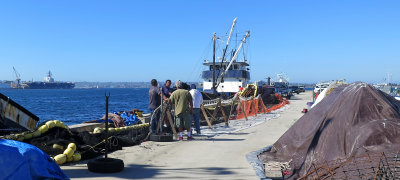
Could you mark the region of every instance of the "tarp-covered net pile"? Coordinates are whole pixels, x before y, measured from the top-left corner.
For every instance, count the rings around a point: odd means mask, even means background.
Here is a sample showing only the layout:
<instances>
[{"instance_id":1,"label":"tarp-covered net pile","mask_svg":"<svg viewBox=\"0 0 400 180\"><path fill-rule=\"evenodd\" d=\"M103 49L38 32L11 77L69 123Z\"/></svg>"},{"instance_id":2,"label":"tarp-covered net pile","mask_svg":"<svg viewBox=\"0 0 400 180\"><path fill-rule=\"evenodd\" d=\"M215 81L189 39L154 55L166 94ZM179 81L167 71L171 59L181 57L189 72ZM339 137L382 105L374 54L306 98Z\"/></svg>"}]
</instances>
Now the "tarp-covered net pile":
<instances>
[{"instance_id":1,"label":"tarp-covered net pile","mask_svg":"<svg viewBox=\"0 0 400 180\"><path fill-rule=\"evenodd\" d=\"M82 159L88 159L96 157L104 153L106 133L104 128L97 127L91 132L86 131L80 132L72 132L64 123L57 120L53 120L42 123L36 130L30 132L25 132L18 134L14 134L3 137L3 138L21 141L34 145L55 159L58 164L62 164L66 162L78 161ZM121 127L115 127L113 123L110 123L110 127L108 132L109 152L114 151L126 146L131 146L139 144L145 139L149 131L149 124L147 123Z\"/></svg>"},{"instance_id":2,"label":"tarp-covered net pile","mask_svg":"<svg viewBox=\"0 0 400 180\"><path fill-rule=\"evenodd\" d=\"M330 179L334 178L339 179L383 179L392 176L396 179L400 178L399 165L400 135L400 120L399 107L400 103L390 96L365 83L355 83L339 86L332 91L319 103L301 118L273 144L272 149L259 155L259 159L266 165L273 163L290 163L286 170L290 173L284 178L299 179L297 178L312 179Z\"/></svg>"}]
</instances>

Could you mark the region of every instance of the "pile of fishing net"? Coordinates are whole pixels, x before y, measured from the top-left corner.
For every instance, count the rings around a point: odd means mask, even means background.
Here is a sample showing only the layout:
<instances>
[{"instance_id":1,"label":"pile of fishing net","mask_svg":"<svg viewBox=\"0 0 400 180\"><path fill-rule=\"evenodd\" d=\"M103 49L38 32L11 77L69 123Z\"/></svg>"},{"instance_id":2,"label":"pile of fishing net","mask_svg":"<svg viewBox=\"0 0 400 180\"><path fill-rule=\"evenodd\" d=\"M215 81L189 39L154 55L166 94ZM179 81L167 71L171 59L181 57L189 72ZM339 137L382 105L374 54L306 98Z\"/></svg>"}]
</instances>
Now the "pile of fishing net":
<instances>
[{"instance_id":1,"label":"pile of fishing net","mask_svg":"<svg viewBox=\"0 0 400 180\"><path fill-rule=\"evenodd\" d=\"M351 157L369 154L387 152L397 152L400 147L400 117L399 108L400 102L387 94L365 83L355 83L351 84L346 84L335 88L313 108L302 117L275 142L270 150L259 155L259 159L265 164L277 162L289 162L290 166L290 173L289 178L296 179L306 176L309 171L318 167L330 168L330 174L334 174L340 164L334 167L320 166L329 162L341 159L345 162Z\"/></svg>"},{"instance_id":2,"label":"pile of fishing net","mask_svg":"<svg viewBox=\"0 0 400 180\"><path fill-rule=\"evenodd\" d=\"M82 159L88 159L96 157L102 154L105 148L105 142L104 140L107 136L104 128L98 127L91 132L85 131L81 132L71 131L63 122L56 120L50 120L39 125L37 129L33 131L30 131L17 134L10 134L1 138L15 140L31 144L39 148L53 158L58 164L62 164L66 162L78 161ZM108 139L109 143L108 148L110 152L122 149L122 147L129 146L138 145L146 138L149 131L149 123L144 123L131 126L120 127L118 128L111 125L108 132Z\"/></svg>"},{"instance_id":3,"label":"pile of fishing net","mask_svg":"<svg viewBox=\"0 0 400 180\"><path fill-rule=\"evenodd\" d=\"M247 87L243 89L243 90L240 94L241 97L255 97L257 92L257 86L249 84L248 86L247 84Z\"/></svg>"},{"instance_id":4,"label":"pile of fishing net","mask_svg":"<svg viewBox=\"0 0 400 180\"><path fill-rule=\"evenodd\" d=\"M258 88L258 94L260 94L264 104L267 108L271 108L273 106L282 102L283 100L280 94L275 93L275 89L273 86L269 86L265 85L260 88Z\"/></svg>"}]
</instances>

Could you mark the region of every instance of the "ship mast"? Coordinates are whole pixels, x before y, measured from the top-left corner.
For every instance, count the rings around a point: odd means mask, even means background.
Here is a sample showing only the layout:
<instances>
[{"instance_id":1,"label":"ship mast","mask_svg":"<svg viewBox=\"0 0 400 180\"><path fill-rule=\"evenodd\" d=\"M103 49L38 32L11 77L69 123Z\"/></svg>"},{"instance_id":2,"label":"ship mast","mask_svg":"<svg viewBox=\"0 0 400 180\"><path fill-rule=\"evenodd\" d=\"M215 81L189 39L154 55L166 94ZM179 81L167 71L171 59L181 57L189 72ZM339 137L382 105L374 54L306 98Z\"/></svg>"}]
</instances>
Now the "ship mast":
<instances>
[{"instance_id":1,"label":"ship mast","mask_svg":"<svg viewBox=\"0 0 400 180\"><path fill-rule=\"evenodd\" d=\"M224 76L227 72L234 61L236 60L238 53L240 50L247 37L249 36L250 32L251 31L248 31L242 41L237 50L232 58L225 71L221 74L221 79L220 77L216 86L217 87L218 87L224 77Z\"/></svg>"},{"instance_id":2,"label":"ship mast","mask_svg":"<svg viewBox=\"0 0 400 180\"><path fill-rule=\"evenodd\" d=\"M212 86L213 94L216 94L216 88L219 86L217 85L216 87L216 81L215 77L216 69L215 65L216 57L216 51L215 44L216 36L214 32L213 41L213 74L213 84ZM225 58L226 52L229 46L229 44L233 30L235 26L237 18L236 17L233 21L228 38L226 45L225 49L224 47L221 63L220 68L222 69L223 66L223 62L225 61Z\"/></svg>"},{"instance_id":3,"label":"ship mast","mask_svg":"<svg viewBox=\"0 0 400 180\"><path fill-rule=\"evenodd\" d=\"M227 50L229 46L230 41L232 33L236 23L237 18L236 17L233 21L230 31L227 41L226 46L223 51L223 53L220 67L221 67L222 70L223 64L225 61L225 57ZM218 75L220 75L219 73Z\"/></svg>"},{"instance_id":4,"label":"ship mast","mask_svg":"<svg viewBox=\"0 0 400 180\"><path fill-rule=\"evenodd\" d=\"M213 66L212 64L213 70L213 81L212 88L213 94L216 94L216 82L215 78L216 68L215 64L216 62L216 38L217 38L215 33L214 32L213 39Z\"/></svg>"},{"instance_id":5,"label":"ship mast","mask_svg":"<svg viewBox=\"0 0 400 180\"><path fill-rule=\"evenodd\" d=\"M224 62L225 58L226 52L228 48L231 37L231 35L235 26L237 18L236 17L233 21L233 24L232 24L228 38L225 49L224 49L222 57L222 62Z\"/></svg>"}]
</instances>

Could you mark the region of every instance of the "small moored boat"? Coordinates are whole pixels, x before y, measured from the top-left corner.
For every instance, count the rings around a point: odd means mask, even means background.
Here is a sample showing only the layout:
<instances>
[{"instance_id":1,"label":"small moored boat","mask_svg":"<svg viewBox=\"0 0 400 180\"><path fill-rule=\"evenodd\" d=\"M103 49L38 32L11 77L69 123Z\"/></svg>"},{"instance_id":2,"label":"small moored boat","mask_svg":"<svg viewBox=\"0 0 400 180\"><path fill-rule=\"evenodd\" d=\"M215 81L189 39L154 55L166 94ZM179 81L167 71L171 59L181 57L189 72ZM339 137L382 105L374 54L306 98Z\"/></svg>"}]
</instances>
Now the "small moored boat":
<instances>
[{"instance_id":1,"label":"small moored boat","mask_svg":"<svg viewBox=\"0 0 400 180\"><path fill-rule=\"evenodd\" d=\"M8 134L12 132L16 132L23 131L32 130L36 128L36 125L39 120L39 118L35 115L14 101L8 97L0 93L0 135Z\"/></svg>"}]
</instances>

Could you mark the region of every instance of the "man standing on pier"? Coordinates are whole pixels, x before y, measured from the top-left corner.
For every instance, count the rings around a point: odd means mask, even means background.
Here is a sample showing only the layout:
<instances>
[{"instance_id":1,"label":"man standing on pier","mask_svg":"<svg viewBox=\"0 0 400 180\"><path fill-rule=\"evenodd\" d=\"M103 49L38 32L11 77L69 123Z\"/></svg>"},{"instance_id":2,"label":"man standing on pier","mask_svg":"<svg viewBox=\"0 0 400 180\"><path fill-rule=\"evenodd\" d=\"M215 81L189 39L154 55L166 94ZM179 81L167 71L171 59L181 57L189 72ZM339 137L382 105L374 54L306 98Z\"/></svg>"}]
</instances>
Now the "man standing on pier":
<instances>
[{"instance_id":1,"label":"man standing on pier","mask_svg":"<svg viewBox=\"0 0 400 180\"><path fill-rule=\"evenodd\" d=\"M155 133L156 131L158 121L161 110L159 110L155 112L156 108L160 106L161 104L161 94L162 96L160 89L158 88L158 84L156 79L152 79L151 82L151 87L149 90L149 109L151 112L151 127L152 133Z\"/></svg>"},{"instance_id":2,"label":"man standing on pier","mask_svg":"<svg viewBox=\"0 0 400 180\"><path fill-rule=\"evenodd\" d=\"M194 120L194 123L197 135L201 134L200 127L200 107L203 102L203 98L201 92L196 89L196 85L195 84L191 84L191 90L189 91L192 97L193 101L193 112L191 116L191 121L193 122Z\"/></svg>"},{"instance_id":3,"label":"man standing on pier","mask_svg":"<svg viewBox=\"0 0 400 180\"><path fill-rule=\"evenodd\" d=\"M190 129L191 123L190 114L192 114L193 110L193 106L192 97L188 90L182 89L182 84L179 79L176 83L177 90L172 93L169 99L169 103L174 104L175 114L175 121L176 125L179 129L179 141L183 140L183 129L185 128L187 131L187 140L194 140L194 139L191 134Z\"/></svg>"},{"instance_id":4,"label":"man standing on pier","mask_svg":"<svg viewBox=\"0 0 400 180\"><path fill-rule=\"evenodd\" d=\"M162 86L162 92L165 97L168 98L170 97L173 91L174 90L170 87L171 85L171 80L166 80L165 84Z\"/></svg>"},{"instance_id":5,"label":"man standing on pier","mask_svg":"<svg viewBox=\"0 0 400 180\"><path fill-rule=\"evenodd\" d=\"M173 91L174 90L170 87L171 85L171 80L167 79L169 80L166 80L164 85L162 87L162 93L164 97L164 100L165 102L168 101L168 97L169 99L171 95ZM165 115L162 121L163 123L163 127L167 127L167 124L166 117ZM167 105L166 109L171 109L171 106L169 105Z\"/></svg>"}]
</instances>

